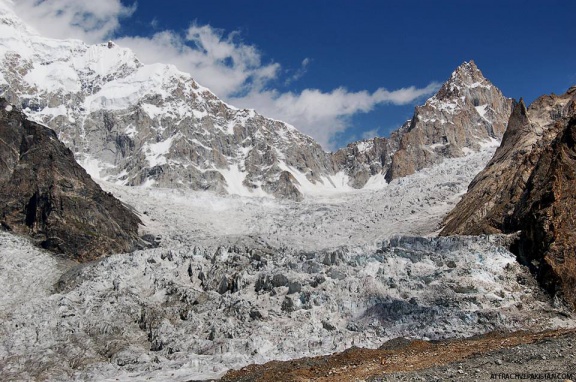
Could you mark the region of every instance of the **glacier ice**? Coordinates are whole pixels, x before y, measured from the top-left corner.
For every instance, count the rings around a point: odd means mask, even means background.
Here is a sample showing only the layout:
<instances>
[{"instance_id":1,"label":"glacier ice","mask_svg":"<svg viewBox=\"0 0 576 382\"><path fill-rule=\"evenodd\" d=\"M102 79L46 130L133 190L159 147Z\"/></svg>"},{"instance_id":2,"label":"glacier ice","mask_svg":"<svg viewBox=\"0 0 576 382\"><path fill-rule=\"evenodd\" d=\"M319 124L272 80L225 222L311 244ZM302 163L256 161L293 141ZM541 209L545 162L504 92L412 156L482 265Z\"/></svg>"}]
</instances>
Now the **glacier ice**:
<instances>
[{"instance_id":1,"label":"glacier ice","mask_svg":"<svg viewBox=\"0 0 576 382\"><path fill-rule=\"evenodd\" d=\"M434 234L442 217L463 193L476 167L488 152L452 159L434 168L394 181L381 190L328 195L299 203L262 198L247 198L181 190L130 188L100 181L102 186L139 211L146 225L141 231L156 238L158 247L127 254L117 254L97 262L80 265L34 248L27 240L2 232L0 238L0 289L0 352L2 377L9 380L176 381L219 377L228 369L266 361L332 353L353 346L377 347L387 340L399 336L434 339L468 336L493 330L540 329L575 325L570 315L541 292L531 276L500 243L506 238L492 237L437 238Z\"/></svg>"}]
</instances>

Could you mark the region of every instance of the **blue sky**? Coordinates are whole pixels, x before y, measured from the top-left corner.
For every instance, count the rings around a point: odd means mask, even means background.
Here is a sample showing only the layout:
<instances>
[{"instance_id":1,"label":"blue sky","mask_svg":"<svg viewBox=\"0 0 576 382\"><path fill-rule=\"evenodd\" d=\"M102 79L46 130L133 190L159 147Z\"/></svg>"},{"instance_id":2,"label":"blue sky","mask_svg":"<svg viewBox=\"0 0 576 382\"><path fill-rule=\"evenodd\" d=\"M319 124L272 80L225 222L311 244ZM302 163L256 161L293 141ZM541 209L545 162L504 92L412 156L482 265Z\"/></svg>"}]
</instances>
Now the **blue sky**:
<instances>
[{"instance_id":1,"label":"blue sky","mask_svg":"<svg viewBox=\"0 0 576 382\"><path fill-rule=\"evenodd\" d=\"M486 76L508 96L530 102L541 94L562 93L576 82L576 51L574 42L576 2L568 0L419 1L317 0L300 1L212 0L197 1L169 0L162 2L146 0L133 1L105 0L89 2L77 0L18 0L16 6L21 15L43 33L55 37L77 37L93 43L110 39L135 50L144 62L161 62L174 63L231 104L255 109L265 115L284 120L317 139L327 150L341 147L354 140L375 135L386 136L411 116L414 106L423 103L461 62L473 59Z\"/></svg>"}]
</instances>

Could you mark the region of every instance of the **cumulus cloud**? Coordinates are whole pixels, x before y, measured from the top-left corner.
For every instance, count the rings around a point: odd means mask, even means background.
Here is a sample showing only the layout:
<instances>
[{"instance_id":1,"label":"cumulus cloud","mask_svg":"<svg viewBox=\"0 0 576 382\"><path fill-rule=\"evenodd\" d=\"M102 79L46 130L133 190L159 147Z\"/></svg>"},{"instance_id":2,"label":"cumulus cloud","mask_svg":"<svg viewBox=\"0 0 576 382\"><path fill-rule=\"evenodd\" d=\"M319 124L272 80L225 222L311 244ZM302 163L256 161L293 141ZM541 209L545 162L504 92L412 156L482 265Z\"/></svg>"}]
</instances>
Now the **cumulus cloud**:
<instances>
[{"instance_id":1,"label":"cumulus cloud","mask_svg":"<svg viewBox=\"0 0 576 382\"><path fill-rule=\"evenodd\" d=\"M254 47L236 41L237 34L233 33L226 35L220 30L207 26L201 26L193 24L188 29L185 35L172 31L164 31L154 34L151 38L137 37L123 37L115 40L118 44L133 49L141 61L148 63L154 63L161 62L174 64L181 70L192 74L199 83L209 88L216 94L225 99L247 93L253 89L260 89L270 80L276 78L280 69L280 65L276 63L262 63L260 52Z\"/></svg>"},{"instance_id":2,"label":"cumulus cloud","mask_svg":"<svg viewBox=\"0 0 576 382\"><path fill-rule=\"evenodd\" d=\"M78 38L90 43L96 43L111 37L120 26L120 19L131 16L136 9L136 3L130 6L125 6L118 0L92 0L88 1L80 0L19 0L10 2L13 8L20 17L43 35L55 38Z\"/></svg>"},{"instance_id":3,"label":"cumulus cloud","mask_svg":"<svg viewBox=\"0 0 576 382\"><path fill-rule=\"evenodd\" d=\"M291 123L301 131L313 137L326 149L336 149L334 140L335 136L350 127L349 118L355 114L369 112L379 105L384 104L404 105L411 103L420 98L431 94L439 89L440 84L434 82L423 88L409 87L391 91L381 88L372 93L366 91L350 92L343 88L339 88L329 92L323 92L317 89L307 89L299 93L280 93L276 91L254 91L243 97L231 99L233 104L243 107L253 107L257 110L264 110L271 117Z\"/></svg>"},{"instance_id":4,"label":"cumulus cloud","mask_svg":"<svg viewBox=\"0 0 576 382\"><path fill-rule=\"evenodd\" d=\"M350 127L350 118L359 113L366 113L383 104L404 105L431 94L439 88L439 84L432 83L423 88L409 87L393 90L380 88L373 92L363 91L349 91L342 87L327 92L316 89L308 89L298 92L281 92L272 86L279 80L286 85L304 77L312 60L304 57L299 68L292 70L282 68L280 64L271 61L265 62L260 51L255 46L242 42L238 32L227 33L211 26L192 23L186 31L159 31L150 37L122 36L117 35L122 20L132 15L136 9L136 3L126 7L120 0L99 0L95 1L73 0L0 0L10 5L20 17L44 35L56 38L78 38L90 43L102 42L113 37L117 44L133 49L143 63L167 63L176 65L180 70L190 73L201 84L209 88L217 95L233 105L255 109L263 115L286 121L317 140L326 150L335 148L334 137Z\"/></svg>"}]
</instances>

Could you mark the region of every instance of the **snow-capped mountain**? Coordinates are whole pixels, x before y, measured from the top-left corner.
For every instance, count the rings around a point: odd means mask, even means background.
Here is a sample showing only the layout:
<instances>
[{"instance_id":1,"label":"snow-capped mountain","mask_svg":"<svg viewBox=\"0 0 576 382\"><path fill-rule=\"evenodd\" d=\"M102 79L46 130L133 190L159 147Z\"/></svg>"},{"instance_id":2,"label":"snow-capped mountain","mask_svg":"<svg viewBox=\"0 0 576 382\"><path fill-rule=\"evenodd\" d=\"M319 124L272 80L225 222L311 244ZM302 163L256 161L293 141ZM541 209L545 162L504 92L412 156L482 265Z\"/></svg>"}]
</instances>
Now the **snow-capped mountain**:
<instances>
[{"instance_id":1,"label":"snow-capped mountain","mask_svg":"<svg viewBox=\"0 0 576 382\"><path fill-rule=\"evenodd\" d=\"M484 77L473 61L464 63L455 70L436 95L427 100L423 106L416 106L414 116L388 138L376 138L353 143L332 155L338 165L345 169L351 180L349 184L356 188L361 188L369 182L373 185L375 177L382 176L388 181L411 174L421 169L435 165L447 158L460 157L488 146L498 145L504 132L508 118L511 112L512 100L503 96L500 90Z\"/></svg>"},{"instance_id":2,"label":"snow-capped mountain","mask_svg":"<svg viewBox=\"0 0 576 382\"><path fill-rule=\"evenodd\" d=\"M234 108L217 98L212 92L196 83L191 75L179 71L174 66L161 64L143 65L129 49L121 48L112 42L89 46L78 40L56 40L41 37L7 9L0 9L0 92L32 118L53 128L92 176L125 185L140 185L215 191L232 194L262 196L268 195L299 200L305 195L350 190L368 185L380 187L385 182L439 162L444 158L463 155L469 150L476 150L486 141L500 139L511 102L485 79L473 63L463 64L437 94L416 110L415 117L388 139L377 138L353 144L335 153L327 153L312 139L288 124L265 117L252 110Z\"/></svg>"},{"instance_id":3,"label":"snow-capped mountain","mask_svg":"<svg viewBox=\"0 0 576 382\"><path fill-rule=\"evenodd\" d=\"M316 142L285 123L265 118L251 110L239 110L221 101L207 89L197 84L190 75L181 72L171 65L142 65L130 50L119 47L112 43L90 46L76 40L53 40L37 35L13 14L5 12L0 19L0 50L3 91L12 103L20 105L26 113L56 130L61 140L73 150L79 162L95 176L128 185L153 185L222 191L232 193L262 195L266 193L286 197L299 198L299 192L293 185L298 183L292 174L296 174L301 187L318 183L332 183L327 176L335 173L330 158Z\"/></svg>"}]
</instances>

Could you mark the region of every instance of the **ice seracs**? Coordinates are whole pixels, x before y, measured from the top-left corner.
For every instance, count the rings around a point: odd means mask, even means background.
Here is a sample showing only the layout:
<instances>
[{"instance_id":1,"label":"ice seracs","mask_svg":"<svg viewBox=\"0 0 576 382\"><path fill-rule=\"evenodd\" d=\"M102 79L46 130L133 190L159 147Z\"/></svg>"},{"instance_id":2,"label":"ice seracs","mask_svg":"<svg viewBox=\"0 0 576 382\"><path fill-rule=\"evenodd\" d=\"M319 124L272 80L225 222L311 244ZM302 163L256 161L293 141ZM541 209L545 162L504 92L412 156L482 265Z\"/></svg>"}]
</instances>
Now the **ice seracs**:
<instances>
[{"instance_id":1,"label":"ice seracs","mask_svg":"<svg viewBox=\"0 0 576 382\"><path fill-rule=\"evenodd\" d=\"M239 368L251 363L332 353L352 346L379 347L385 340L402 336L432 339L472 335L495 329L506 330L560 327L573 324L572 320L553 307L545 295L534 295L528 272L517 263L512 255L487 239L452 238L396 238L374 246L352 247L315 252L275 249L247 240L205 247L173 242L171 247L113 256L103 261L72 270L57 279L57 275L70 266L56 261L14 237L0 234L0 271L6 281L18 274L17 284L23 292L37 291L31 295L4 293L0 298L0 306L7 308L0 323L0 356L10 364L2 370L3 378L93 381L119 379L127 381L156 380L184 381L220 377L228 368ZM58 289L52 293L45 292L55 281ZM29 362L42 366L32 368L24 366ZM38 265L34 268L27 265L32 260Z\"/></svg>"}]
</instances>

